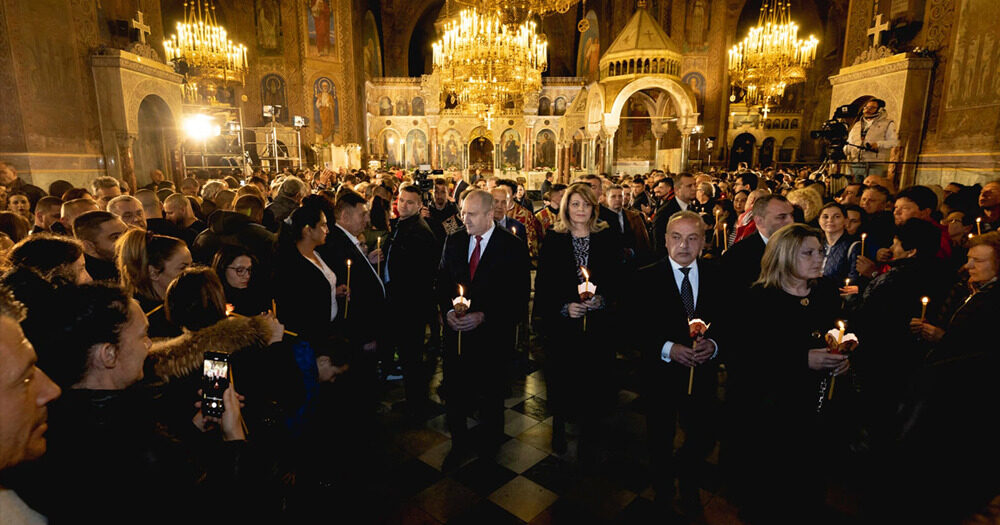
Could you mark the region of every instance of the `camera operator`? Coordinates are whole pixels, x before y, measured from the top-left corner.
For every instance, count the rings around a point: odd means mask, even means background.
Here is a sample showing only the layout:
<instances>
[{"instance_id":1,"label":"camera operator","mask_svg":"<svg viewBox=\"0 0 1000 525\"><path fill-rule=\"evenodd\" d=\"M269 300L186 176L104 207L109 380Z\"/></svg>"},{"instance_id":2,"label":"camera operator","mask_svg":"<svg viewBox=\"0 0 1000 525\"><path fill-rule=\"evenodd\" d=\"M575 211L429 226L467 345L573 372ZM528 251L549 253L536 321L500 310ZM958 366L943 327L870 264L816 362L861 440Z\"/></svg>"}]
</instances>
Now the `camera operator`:
<instances>
[{"instance_id":1,"label":"camera operator","mask_svg":"<svg viewBox=\"0 0 1000 525\"><path fill-rule=\"evenodd\" d=\"M872 174L883 175L887 173L887 163L890 158L891 149L899 144L895 122L889 118L885 109L885 103L882 99L872 98L864 104L860 118L850 130L844 151L849 161L856 163L852 168L852 173L856 176L863 176ZM861 163L880 163L872 165L867 165Z\"/></svg>"}]
</instances>

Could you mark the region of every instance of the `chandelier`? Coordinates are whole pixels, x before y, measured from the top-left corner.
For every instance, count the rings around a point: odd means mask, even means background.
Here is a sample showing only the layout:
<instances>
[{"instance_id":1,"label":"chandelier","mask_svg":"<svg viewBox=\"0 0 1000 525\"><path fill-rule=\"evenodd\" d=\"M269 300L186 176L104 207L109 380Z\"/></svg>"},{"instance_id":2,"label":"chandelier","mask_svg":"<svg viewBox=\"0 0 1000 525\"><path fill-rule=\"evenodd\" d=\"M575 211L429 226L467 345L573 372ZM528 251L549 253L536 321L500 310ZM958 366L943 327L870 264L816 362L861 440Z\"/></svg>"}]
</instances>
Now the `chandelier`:
<instances>
[{"instance_id":1,"label":"chandelier","mask_svg":"<svg viewBox=\"0 0 1000 525\"><path fill-rule=\"evenodd\" d=\"M812 34L805 40L798 39L798 25L790 18L790 2L779 0L769 5L769 0L764 0L756 27L751 27L747 36L729 51L729 72L732 85L744 91L744 99L747 105L763 104L766 112L770 103L779 101L788 86L804 82L807 69L811 67L814 62L818 41Z\"/></svg>"},{"instance_id":2,"label":"chandelier","mask_svg":"<svg viewBox=\"0 0 1000 525\"><path fill-rule=\"evenodd\" d=\"M225 28L217 24L214 4L209 0L205 0L200 4L198 0L184 1L184 22L178 22L176 26L177 32L164 42L167 60L179 64L184 63L192 76L226 81L237 80L241 83L248 66L247 61L246 46L242 44L235 44L229 39Z\"/></svg>"},{"instance_id":3,"label":"chandelier","mask_svg":"<svg viewBox=\"0 0 1000 525\"><path fill-rule=\"evenodd\" d=\"M458 18L447 23L441 39L433 45L433 67L438 73L445 92L453 93L466 110L479 113L480 117L488 120L506 104L516 101L526 93L541 90L541 74L547 65L547 42L536 33L536 24L530 20L518 25L503 23L501 11L481 11L473 8L461 11Z\"/></svg>"}]
</instances>

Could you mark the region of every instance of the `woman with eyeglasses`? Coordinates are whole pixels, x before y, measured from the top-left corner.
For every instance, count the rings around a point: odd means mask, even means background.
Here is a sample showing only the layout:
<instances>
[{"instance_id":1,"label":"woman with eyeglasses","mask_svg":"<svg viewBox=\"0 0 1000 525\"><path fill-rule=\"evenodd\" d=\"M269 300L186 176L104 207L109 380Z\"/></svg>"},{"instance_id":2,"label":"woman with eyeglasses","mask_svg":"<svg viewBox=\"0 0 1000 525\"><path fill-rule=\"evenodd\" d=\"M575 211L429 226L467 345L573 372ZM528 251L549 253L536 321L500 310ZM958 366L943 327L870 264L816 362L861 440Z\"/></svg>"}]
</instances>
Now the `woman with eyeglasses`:
<instances>
[{"instance_id":1,"label":"woman with eyeglasses","mask_svg":"<svg viewBox=\"0 0 1000 525\"><path fill-rule=\"evenodd\" d=\"M224 287L226 302L232 305L235 313L246 316L257 315L271 308L270 300L271 296L266 284L259 277L255 258L245 247L225 245L214 256L212 266Z\"/></svg>"}]
</instances>

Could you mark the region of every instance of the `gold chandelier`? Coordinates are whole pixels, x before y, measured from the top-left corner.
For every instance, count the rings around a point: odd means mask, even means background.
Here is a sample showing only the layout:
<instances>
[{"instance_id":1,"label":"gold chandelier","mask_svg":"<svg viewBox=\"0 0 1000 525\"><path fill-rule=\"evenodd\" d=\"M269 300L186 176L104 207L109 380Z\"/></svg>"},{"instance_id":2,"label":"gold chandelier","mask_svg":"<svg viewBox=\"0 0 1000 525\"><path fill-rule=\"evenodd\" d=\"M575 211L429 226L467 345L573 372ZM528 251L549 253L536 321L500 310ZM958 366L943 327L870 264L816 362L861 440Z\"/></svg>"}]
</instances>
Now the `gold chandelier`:
<instances>
[{"instance_id":1,"label":"gold chandelier","mask_svg":"<svg viewBox=\"0 0 1000 525\"><path fill-rule=\"evenodd\" d=\"M184 1L184 22L178 22L176 26L177 33L164 42L167 60L177 63L185 63L192 76L215 79L226 81L237 80L241 83L248 66L246 48L244 44L235 44L229 39L225 28L217 24L214 5L211 0L205 0L200 4L198 0Z\"/></svg>"},{"instance_id":2,"label":"gold chandelier","mask_svg":"<svg viewBox=\"0 0 1000 525\"><path fill-rule=\"evenodd\" d=\"M779 0L769 5L769 0L764 0L760 13L757 26L750 28L748 35L729 51L729 72L732 85L743 90L746 104L750 105L763 104L766 111L770 103L779 101L788 86L804 82L807 69L811 67L814 62L818 41L812 34L805 40L798 39L798 25L790 18L790 2Z\"/></svg>"},{"instance_id":3,"label":"gold chandelier","mask_svg":"<svg viewBox=\"0 0 1000 525\"><path fill-rule=\"evenodd\" d=\"M452 3L477 8L483 12L494 11L499 11L505 24L518 24L524 22L532 15L544 16L557 13L562 14L566 13L581 0L448 0Z\"/></svg>"},{"instance_id":4,"label":"gold chandelier","mask_svg":"<svg viewBox=\"0 0 1000 525\"><path fill-rule=\"evenodd\" d=\"M506 104L517 100L526 93L541 90L541 74L547 65L547 42L536 33L536 24L530 20L518 25L503 23L501 11L480 11L474 8L461 11L458 18L447 23L441 39L433 45L433 67L439 74L444 91L453 93L466 110L478 113L488 120Z\"/></svg>"}]
</instances>

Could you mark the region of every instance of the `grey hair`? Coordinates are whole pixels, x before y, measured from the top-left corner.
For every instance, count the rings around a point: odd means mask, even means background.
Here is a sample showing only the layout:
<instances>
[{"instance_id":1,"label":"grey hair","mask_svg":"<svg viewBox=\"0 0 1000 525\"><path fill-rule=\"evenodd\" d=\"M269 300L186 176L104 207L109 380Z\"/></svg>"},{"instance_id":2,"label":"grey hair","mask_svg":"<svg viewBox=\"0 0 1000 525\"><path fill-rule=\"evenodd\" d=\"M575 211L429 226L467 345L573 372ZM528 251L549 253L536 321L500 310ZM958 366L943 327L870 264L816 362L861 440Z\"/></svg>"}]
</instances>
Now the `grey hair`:
<instances>
[{"instance_id":1,"label":"grey hair","mask_svg":"<svg viewBox=\"0 0 1000 525\"><path fill-rule=\"evenodd\" d=\"M279 194L288 197L294 198L304 193L306 189L306 184L299 178L295 176L287 176L281 184Z\"/></svg>"},{"instance_id":2,"label":"grey hair","mask_svg":"<svg viewBox=\"0 0 1000 525\"><path fill-rule=\"evenodd\" d=\"M670 230L671 225L677 222L684 221L689 221L696 222L701 225L703 231L708 227L701 215L692 211L686 210L676 212L669 217L666 227L666 231Z\"/></svg>"},{"instance_id":3,"label":"grey hair","mask_svg":"<svg viewBox=\"0 0 1000 525\"><path fill-rule=\"evenodd\" d=\"M213 200L219 192L229 187L225 181L217 179L214 179L207 181L201 190L201 197L204 199Z\"/></svg>"},{"instance_id":4,"label":"grey hair","mask_svg":"<svg viewBox=\"0 0 1000 525\"><path fill-rule=\"evenodd\" d=\"M92 183L92 189L94 194L97 195L100 189L106 188L117 187L121 190L121 185L118 180L113 177L107 176L100 176L95 179Z\"/></svg>"}]
</instances>

